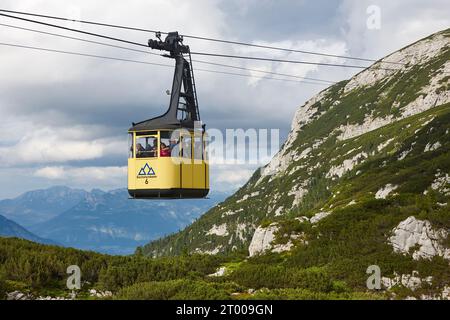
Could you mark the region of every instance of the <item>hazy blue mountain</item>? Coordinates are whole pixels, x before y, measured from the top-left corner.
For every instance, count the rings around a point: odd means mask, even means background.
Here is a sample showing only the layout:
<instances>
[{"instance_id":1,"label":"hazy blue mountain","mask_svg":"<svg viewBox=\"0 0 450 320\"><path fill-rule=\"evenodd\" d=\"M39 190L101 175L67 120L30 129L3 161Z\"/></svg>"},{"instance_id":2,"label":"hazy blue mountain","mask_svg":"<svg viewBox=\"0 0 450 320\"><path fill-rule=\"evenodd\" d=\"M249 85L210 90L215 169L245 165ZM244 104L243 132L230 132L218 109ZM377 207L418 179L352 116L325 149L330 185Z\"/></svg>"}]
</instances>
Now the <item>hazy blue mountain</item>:
<instances>
[{"instance_id":1,"label":"hazy blue mountain","mask_svg":"<svg viewBox=\"0 0 450 320\"><path fill-rule=\"evenodd\" d=\"M27 192L17 198L4 200L0 201L0 214L10 219L27 228L35 224L43 222L55 217L65 211L73 207L85 198L88 192L80 189L73 189L63 186L56 186L43 190L38 190Z\"/></svg>"},{"instance_id":2,"label":"hazy blue mountain","mask_svg":"<svg viewBox=\"0 0 450 320\"><path fill-rule=\"evenodd\" d=\"M126 189L121 189L109 192L95 190L86 194L80 202L62 213L46 221L31 226L30 230L42 237L52 239L63 245L84 249L92 250L114 254L126 254L133 253L136 247L163 236L177 231L183 228L216 204L225 198L226 194L212 194L210 199L188 200L130 200Z\"/></svg>"},{"instance_id":3,"label":"hazy blue mountain","mask_svg":"<svg viewBox=\"0 0 450 320\"><path fill-rule=\"evenodd\" d=\"M41 238L33 234L15 222L8 219L1 215L0 216L0 237L12 237L21 238L40 243L45 244L56 244L49 240Z\"/></svg>"}]
</instances>

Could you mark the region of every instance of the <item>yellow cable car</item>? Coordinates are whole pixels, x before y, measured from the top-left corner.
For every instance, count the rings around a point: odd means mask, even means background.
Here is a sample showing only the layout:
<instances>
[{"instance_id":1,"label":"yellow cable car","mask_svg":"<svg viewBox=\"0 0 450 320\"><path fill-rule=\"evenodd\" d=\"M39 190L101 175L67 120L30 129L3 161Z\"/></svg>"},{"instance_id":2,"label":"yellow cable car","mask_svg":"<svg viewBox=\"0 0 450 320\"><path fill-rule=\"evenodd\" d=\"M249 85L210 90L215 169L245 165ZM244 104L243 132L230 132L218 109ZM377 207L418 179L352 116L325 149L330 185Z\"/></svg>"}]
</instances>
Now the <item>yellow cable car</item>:
<instances>
[{"instance_id":1,"label":"yellow cable car","mask_svg":"<svg viewBox=\"0 0 450 320\"><path fill-rule=\"evenodd\" d=\"M143 199L166 198L201 198L206 197L209 191L209 167L207 161L205 125L201 124L189 46L183 45L182 37L176 31L168 34L165 41L161 41L160 34L156 34L159 40L149 40L149 46L153 49L164 50L170 53L167 57L175 59L175 70L172 88L169 109L164 115L144 121L135 124L129 129L128 189L129 194L133 198Z\"/></svg>"}]
</instances>

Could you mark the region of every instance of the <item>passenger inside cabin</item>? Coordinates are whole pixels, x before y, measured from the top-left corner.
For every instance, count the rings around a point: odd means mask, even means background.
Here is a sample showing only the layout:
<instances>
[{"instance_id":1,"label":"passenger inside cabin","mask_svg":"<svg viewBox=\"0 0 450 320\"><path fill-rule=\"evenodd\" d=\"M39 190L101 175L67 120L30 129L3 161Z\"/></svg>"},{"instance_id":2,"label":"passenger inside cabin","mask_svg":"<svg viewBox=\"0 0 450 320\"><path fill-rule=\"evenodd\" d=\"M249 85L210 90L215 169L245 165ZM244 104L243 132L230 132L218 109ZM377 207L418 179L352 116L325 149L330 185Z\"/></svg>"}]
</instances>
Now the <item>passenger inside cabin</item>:
<instances>
[{"instance_id":1,"label":"passenger inside cabin","mask_svg":"<svg viewBox=\"0 0 450 320\"><path fill-rule=\"evenodd\" d=\"M161 147L160 154L161 157L170 157L170 149L165 143L161 143Z\"/></svg>"},{"instance_id":2,"label":"passenger inside cabin","mask_svg":"<svg viewBox=\"0 0 450 320\"><path fill-rule=\"evenodd\" d=\"M174 147L178 145L179 141L178 141L175 139L170 139L169 143L169 147L171 151L172 151Z\"/></svg>"},{"instance_id":3,"label":"passenger inside cabin","mask_svg":"<svg viewBox=\"0 0 450 320\"><path fill-rule=\"evenodd\" d=\"M143 144L137 143L136 146L136 157L139 158L145 157L144 156L144 154L145 150L143 146L141 145Z\"/></svg>"},{"instance_id":4,"label":"passenger inside cabin","mask_svg":"<svg viewBox=\"0 0 450 320\"><path fill-rule=\"evenodd\" d=\"M153 141L153 145L151 155L151 157L157 157L158 155L158 139L155 138Z\"/></svg>"},{"instance_id":5,"label":"passenger inside cabin","mask_svg":"<svg viewBox=\"0 0 450 320\"><path fill-rule=\"evenodd\" d=\"M145 150L145 157L157 157L157 144L158 142L156 138L154 138L152 144L147 140L147 142Z\"/></svg>"},{"instance_id":6,"label":"passenger inside cabin","mask_svg":"<svg viewBox=\"0 0 450 320\"><path fill-rule=\"evenodd\" d=\"M170 151L172 157L176 157L179 156L180 151L179 144L179 140L172 138L169 141L169 147L168 147Z\"/></svg>"}]
</instances>

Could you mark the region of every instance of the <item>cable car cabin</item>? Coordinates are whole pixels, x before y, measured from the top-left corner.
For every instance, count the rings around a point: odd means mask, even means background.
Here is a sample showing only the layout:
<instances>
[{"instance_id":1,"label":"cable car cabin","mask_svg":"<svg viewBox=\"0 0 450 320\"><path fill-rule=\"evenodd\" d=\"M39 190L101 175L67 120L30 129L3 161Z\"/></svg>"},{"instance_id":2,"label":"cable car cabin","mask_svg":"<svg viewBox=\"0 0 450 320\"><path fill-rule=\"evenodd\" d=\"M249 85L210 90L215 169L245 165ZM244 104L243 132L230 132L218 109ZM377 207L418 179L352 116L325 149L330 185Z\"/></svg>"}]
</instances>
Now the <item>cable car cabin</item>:
<instances>
[{"instance_id":1,"label":"cable car cabin","mask_svg":"<svg viewBox=\"0 0 450 320\"><path fill-rule=\"evenodd\" d=\"M133 124L129 131L128 187L128 191L131 197L141 199L168 198L201 198L206 197L209 191L209 167L207 161L205 125L201 123L199 112L189 47L182 44L183 39L176 31L169 34L163 43L160 38L160 34L156 34L159 40L149 40L149 46L153 49L164 50L170 53L167 57L175 59L175 70L170 100L169 108L166 113L161 116Z\"/></svg>"},{"instance_id":2,"label":"cable car cabin","mask_svg":"<svg viewBox=\"0 0 450 320\"><path fill-rule=\"evenodd\" d=\"M182 130L178 136L177 131L164 129L149 131L137 131L129 133L130 153L128 161L128 190L131 197L136 198L203 198L209 193L209 167L206 161L205 138L203 132L197 133L187 130Z\"/></svg>"}]
</instances>

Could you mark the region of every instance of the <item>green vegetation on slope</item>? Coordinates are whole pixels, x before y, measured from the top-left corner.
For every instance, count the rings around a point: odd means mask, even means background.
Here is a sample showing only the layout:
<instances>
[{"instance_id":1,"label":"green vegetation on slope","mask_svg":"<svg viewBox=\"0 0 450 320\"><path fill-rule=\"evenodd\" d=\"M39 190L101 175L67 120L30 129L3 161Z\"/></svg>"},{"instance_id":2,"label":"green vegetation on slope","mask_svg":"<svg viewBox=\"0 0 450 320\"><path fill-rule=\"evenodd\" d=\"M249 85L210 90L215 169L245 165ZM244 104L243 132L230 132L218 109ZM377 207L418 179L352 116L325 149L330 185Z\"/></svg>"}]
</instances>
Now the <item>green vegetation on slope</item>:
<instances>
[{"instance_id":1,"label":"green vegetation on slope","mask_svg":"<svg viewBox=\"0 0 450 320\"><path fill-rule=\"evenodd\" d=\"M224 258L218 257L197 255L175 258L162 258L156 260L141 256L111 256L67 248L41 245L24 240L9 238L0 238L0 285L4 294L5 286L7 291L22 290L28 292L44 293L48 291L64 292L67 278L66 270L69 265L78 265L82 272L82 281L87 283L86 288L93 287L115 291L127 286L140 282L163 281L177 279L203 279L205 275L214 272Z\"/></svg>"},{"instance_id":2,"label":"green vegetation on slope","mask_svg":"<svg viewBox=\"0 0 450 320\"><path fill-rule=\"evenodd\" d=\"M259 261L242 262L244 257L196 255L154 259L137 255L128 257L111 256L60 247L42 245L23 240L11 238L0 238L0 297L5 299L5 293L17 290L37 296L48 295L68 297L70 291L65 288L67 276L66 267L74 264L80 266L82 273L82 290L78 297L82 299L91 299L87 291L92 288L110 290L114 293L113 299L251 299L259 298L275 299L284 298L298 299L369 298L382 298L377 293L353 292L342 282L334 282L320 270L311 269L295 273L296 283L289 285L285 282L278 286L273 283L269 285L270 279L280 280L280 271L273 271L270 263L265 267L266 260L260 267L262 271L266 268L270 268L260 276L254 287L254 271ZM220 265L233 266L234 271L223 277L209 277ZM249 289L262 287L266 287L249 295ZM305 279L301 280L302 275L308 275ZM290 288L294 290L277 290Z\"/></svg>"}]
</instances>

